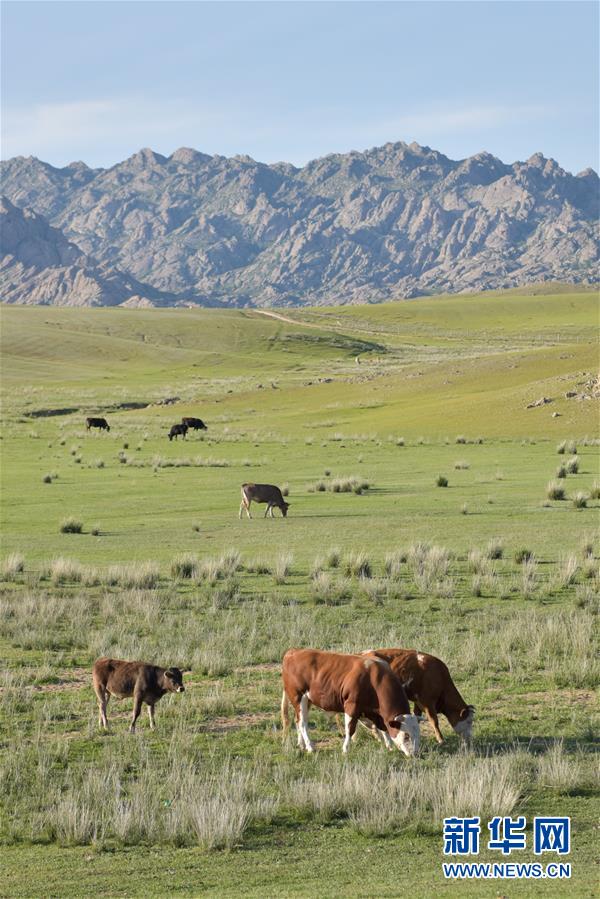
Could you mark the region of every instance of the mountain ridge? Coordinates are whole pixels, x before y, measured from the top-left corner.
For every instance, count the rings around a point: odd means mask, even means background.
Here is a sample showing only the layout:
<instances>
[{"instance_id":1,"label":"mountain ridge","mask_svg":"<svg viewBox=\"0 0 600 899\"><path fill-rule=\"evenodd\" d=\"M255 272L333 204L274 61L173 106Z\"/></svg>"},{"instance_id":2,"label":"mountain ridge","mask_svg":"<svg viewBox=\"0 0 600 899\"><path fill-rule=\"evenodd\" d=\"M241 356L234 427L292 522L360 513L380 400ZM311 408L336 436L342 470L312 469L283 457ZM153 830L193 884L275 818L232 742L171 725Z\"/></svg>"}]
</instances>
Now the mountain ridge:
<instances>
[{"instance_id":1,"label":"mountain ridge","mask_svg":"<svg viewBox=\"0 0 600 899\"><path fill-rule=\"evenodd\" d=\"M141 286L142 296L148 303L250 306L323 305L348 302L367 302L441 292L464 292L521 286L542 281L596 282L600 181L592 168L573 175L539 152L524 162L506 163L486 151L456 162L431 148L399 141L360 152L329 154L299 168L284 162L265 164L244 155L225 157L182 147L167 157L145 147L110 168L92 169L79 160L59 169L33 157L16 157L1 164L2 190L12 205L38 214L105 272L115 270ZM20 301L36 302L24 284Z\"/></svg>"}]
</instances>

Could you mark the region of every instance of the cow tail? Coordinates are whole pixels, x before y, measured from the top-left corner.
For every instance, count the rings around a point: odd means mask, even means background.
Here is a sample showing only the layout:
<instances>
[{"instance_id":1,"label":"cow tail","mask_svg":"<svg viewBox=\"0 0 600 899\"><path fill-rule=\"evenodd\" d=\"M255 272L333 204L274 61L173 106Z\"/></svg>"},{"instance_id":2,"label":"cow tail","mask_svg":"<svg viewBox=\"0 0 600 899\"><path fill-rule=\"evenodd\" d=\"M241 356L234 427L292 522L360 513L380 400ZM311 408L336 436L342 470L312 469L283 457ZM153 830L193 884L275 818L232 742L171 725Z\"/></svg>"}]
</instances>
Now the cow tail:
<instances>
[{"instance_id":1,"label":"cow tail","mask_svg":"<svg viewBox=\"0 0 600 899\"><path fill-rule=\"evenodd\" d=\"M281 707L281 718L284 735L286 734L289 728L289 700L287 696L285 689L282 694Z\"/></svg>"}]
</instances>

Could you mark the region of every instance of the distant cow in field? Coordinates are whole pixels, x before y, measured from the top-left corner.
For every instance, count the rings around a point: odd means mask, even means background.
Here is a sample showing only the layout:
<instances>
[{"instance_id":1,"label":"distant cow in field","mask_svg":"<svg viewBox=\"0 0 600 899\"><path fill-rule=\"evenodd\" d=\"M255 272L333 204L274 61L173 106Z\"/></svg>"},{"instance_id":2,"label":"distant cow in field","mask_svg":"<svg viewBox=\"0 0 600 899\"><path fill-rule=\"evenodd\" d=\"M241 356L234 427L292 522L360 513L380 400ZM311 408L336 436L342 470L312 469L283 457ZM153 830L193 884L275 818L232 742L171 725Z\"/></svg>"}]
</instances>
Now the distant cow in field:
<instances>
[{"instance_id":1,"label":"distant cow in field","mask_svg":"<svg viewBox=\"0 0 600 899\"><path fill-rule=\"evenodd\" d=\"M185 690L182 680L182 670L173 667L165 668L138 661L126 661L103 657L94 662L92 677L100 711L99 722L104 729L108 728L106 709L110 696L121 699L133 696L134 702L130 731L134 732L137 719L141 711L142 703L147 703L151 729L154 729L154 705L166 693L179 693Z\"/></svg>"},{"instance_id":2,"label":"distant cow in field","mask_svg":"<svg viewBox=\"0 0 600 899\"><path fill-rule=\"evenodd\" d=\"M273 516L273 510L276 506L281 510L283 517L287 517L287 511L290 505L284 499L279 487L273 485L261 484L243 484L241 488L242 501L240 506L239 517L241 520L244 510L247 512L248 518L251 518L250 508L252 501L260 504L266 503L267 507L264 518L269 514L272 519Z\"/></svg>"},{"instance_id":3,"label":"distant cow in field","mask_svg":"<svg viewBox=\"0 0 600 899\"><path fill-rule=\"evenodd\" d=\"M95 417L87 417L86 420L86 429L89 430L92 428L97 428L103 430L110 431L110 428L105 418Z\"/></svg>"},{"instance_id":4,"label":"distant cow in field","mask_svg":"<svg viewBox=\"0 0 600 899\"><path fill-rule=\"evenodd\" d=\"M365 652L363 655L370 656L374 655L387 661L394 672L403 683L408 697L414 704L415 714L424 714L434 731L437 742L441 744L443 740L438 721L438 713L445 715L454 730L468 746L471 740L475 708L471 705L466 704L454 683L446 664L437 657L411 649L392 648Z\"/></svg>"},{"instance_id":5,"label":"distant cow in field","mask_svg":"<svg viewBox=\"0 0 600 899\"><path fill-rule=\"evenodd\" d=\"M200 419L192 417L182 417L182 424L186 425L188 429L195 430L207 430L207 427L204 422Z\"/></svg>"},{"instance_id":6,"label":"distant cow in field","mask_svg":"<svg viewBox=\"0 0 600 899\"><path fill-rule=\"evenodd\" d=\"M184 424L176 424L171 427L169 432L168 437L171 442L173 438L177 439L181 435L185 440L188 430L188 426Z\"/></svg>"},{"instance_id":7,"label":"distant cow in field","mask_svg":"<svg viewBox=\"0 0 600 899\"><path fill-rule=\"evenodd\" d=\"M341 654L310 649L290 649L284 654L282 667L283 689L281 712L284 734L289 727L288 712L290 703L294 706L299 748L313 751L307 728L308 711L311 704L327 712L344 713L345 729L343 752L347 753L359 719L366 718L384 736L390 749L394 745L409 757L418 754L420 736L418 720L410 711L410 706L402 684L387 662L375 656Z\"/></svg>"}]
</instances>

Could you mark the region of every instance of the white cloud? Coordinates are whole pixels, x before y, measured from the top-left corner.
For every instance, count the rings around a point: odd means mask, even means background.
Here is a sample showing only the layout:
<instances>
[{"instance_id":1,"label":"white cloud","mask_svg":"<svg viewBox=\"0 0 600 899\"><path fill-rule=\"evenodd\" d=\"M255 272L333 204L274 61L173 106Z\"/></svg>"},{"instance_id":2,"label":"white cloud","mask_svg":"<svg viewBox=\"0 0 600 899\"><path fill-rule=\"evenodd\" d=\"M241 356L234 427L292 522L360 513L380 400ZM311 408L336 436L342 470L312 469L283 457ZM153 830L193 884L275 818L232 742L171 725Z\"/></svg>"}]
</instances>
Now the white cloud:
<instances>
[{"instance_id":1,"label":"white cloud","mask_svg":"<svg viewBox=\"0 0 600 899\"><path fill-rule=\"evenodd\" d=\"M358 150L396 140L412 141L437 146L447 143L460 154L475 145L493 152L503 134L522 130L522 125L554 117L554 110L541 106L473 105L409 110L397 116L375 117L357 122L347 115L347 109L313 106L308 114L290 106L277 109L265 98L257 97L254 103L221 104L216 100L174 99L127 96L120 98L41 104L26 108L4 106L2 126L2 156L34 155L59 166L79 158L91 165L112 165L146 145L166 154L181 146L193 146L205 152L226 154L247 153L263 161L284 160L299 164L326 153Z\"/></svg>"},{"instance_id":2,"label":"white cloud","mask_svg":"<svg viewBox=\"0 0 600 899\"><path fill-rule=\"evenodd\" d=\"M474 106L451 109L447 108L409 114L387 121L385 127L393 127L403 133L440 135L478 132L529 121L548 118L553 112L546 107L533 105L492 105L488 106Z\"/></svg>"},{"instance_id":3,"label":"white cloud","mask_svg":"<svg viewBox=\"0 0 600 899\"><path fill-rule=\"evenodd\" d=\"M213 110L197 111L188 102L179 100L155 101L131 97L115 99L40 104L27 109L5 107L3 113L2 136L2 156L6 158L16 155L35 155L45 159L67 161L83 157L87 161L105 157L106 151L128 146L138 149L143 146L152 146L192 131L196 134L204 128L211 130L218 126L221 115Z\"/></svg>"}]
</instances>

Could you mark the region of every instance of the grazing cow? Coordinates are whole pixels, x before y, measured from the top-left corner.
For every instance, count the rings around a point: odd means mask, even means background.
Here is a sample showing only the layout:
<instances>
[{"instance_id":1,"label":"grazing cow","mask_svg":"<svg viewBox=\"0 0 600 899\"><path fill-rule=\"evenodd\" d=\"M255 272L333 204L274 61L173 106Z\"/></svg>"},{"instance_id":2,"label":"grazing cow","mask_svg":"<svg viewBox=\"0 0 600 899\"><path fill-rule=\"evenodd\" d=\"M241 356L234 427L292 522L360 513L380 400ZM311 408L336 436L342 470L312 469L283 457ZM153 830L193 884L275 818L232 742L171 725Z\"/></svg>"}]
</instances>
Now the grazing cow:
<instances>
[{"instance_id":1,"label":"grazing cow","mask_svg":"<svg viewBox=\"0 0 600 899\"><path fill-rule=\"evenodd\" d=\"M110 431L110 428L105 418L93 417L87 417L86 420L86 429L89 430L92 428L97 428L103 430Z\"/></svg>"},{"instance_id":2,"label":"grazing cow","mask_svg":"<svg viewBox=\"0 0 600 899\"><path fill-rule=\"evenodd\" d=\"M185 439L187 434L188 426L184 424L176 424L171 427L168 437L171 442L173 438L177 439L181 435Z\"/></svg>"},{"instance_id":3,"label":"grazing cow","mask_svg":"<svg viewBox=\"0 0 600 899\"><path fill-rule=\"evenodd\" d=\"M437 742L441 744L443 740L438 721L438 713L445 715L452 727L467 746L471 740L475 708L471 705L466 704L454 683L446 664L435 656L407 649L393 648L368 651L363 655L375 656L384 659L403 683L409 699L413 701L415 714L424 714L434 731Z\"/></svg>"},{"instance_id":4,"label":"grazing cow","mask_svg":"<svg viewBox=\"0 0 600 899\"><path fill-rule=\"evenodd\" d=\"M188 429L197 430L207 430L207 427L204 422L200 419L192 417L182 417L182 424L186 425Z\"/></svg>"},{"instance_id":5,"label":"grazing cow","mask_svg":"<svg viewBox=\"0 0 600 899\"><path fill-rule=\"evenodd\" d=\"M130 732L134 733L136 721L141 711L142 703L147 703L151 729L154 729L154 705L166 692L177 693L184 692L181 669L171 667L167 669L138 661L126 661L103 657L94 662L92 677L100 711L99 722L104 729L108 728L106 712L107 704L111 695L118 699L133 697L134 701Z\"/></svg>"},{"instance_id":6,"label":"grazing cow","mask_svg":"<svg viewBox=\"0 0 600 899\"><path fill-rule=\"evenodd\" d=\"M410 711L410 706L402 684L387 662L374 656L354 655L326 652L310 649L290 649L284 654L282 673L284 687L281 706L281 714L284 734L289 726L288 716L289 702L294 706L299 748L312 752L313 748L307 730L308 709L312 704L325 711L345 714L345 735L342 752L347 753L358 722L362 718L367 718L382 734L389 749L394 745L409 757L418 753L420 738L418 720Z\"/></svg>"},{"instance_id":7,"label":"grazing cow","mask_svg":"<svg viewBox=\"0 0 600 899\"><path fill-rule=\"evenodd\" d=\"M284 499L280 489L277 486L264 484L243 484L241 488L242 501L240 506L239 517L241 520L244 510L247 512L248 518L251 518L250 508L252 501L259 504L266 503L267 507L264 518L269 514L272 519L274 506L280 508L283 517L287 517L287 511L290 505Z\"/></svg>"}]
</instances>

